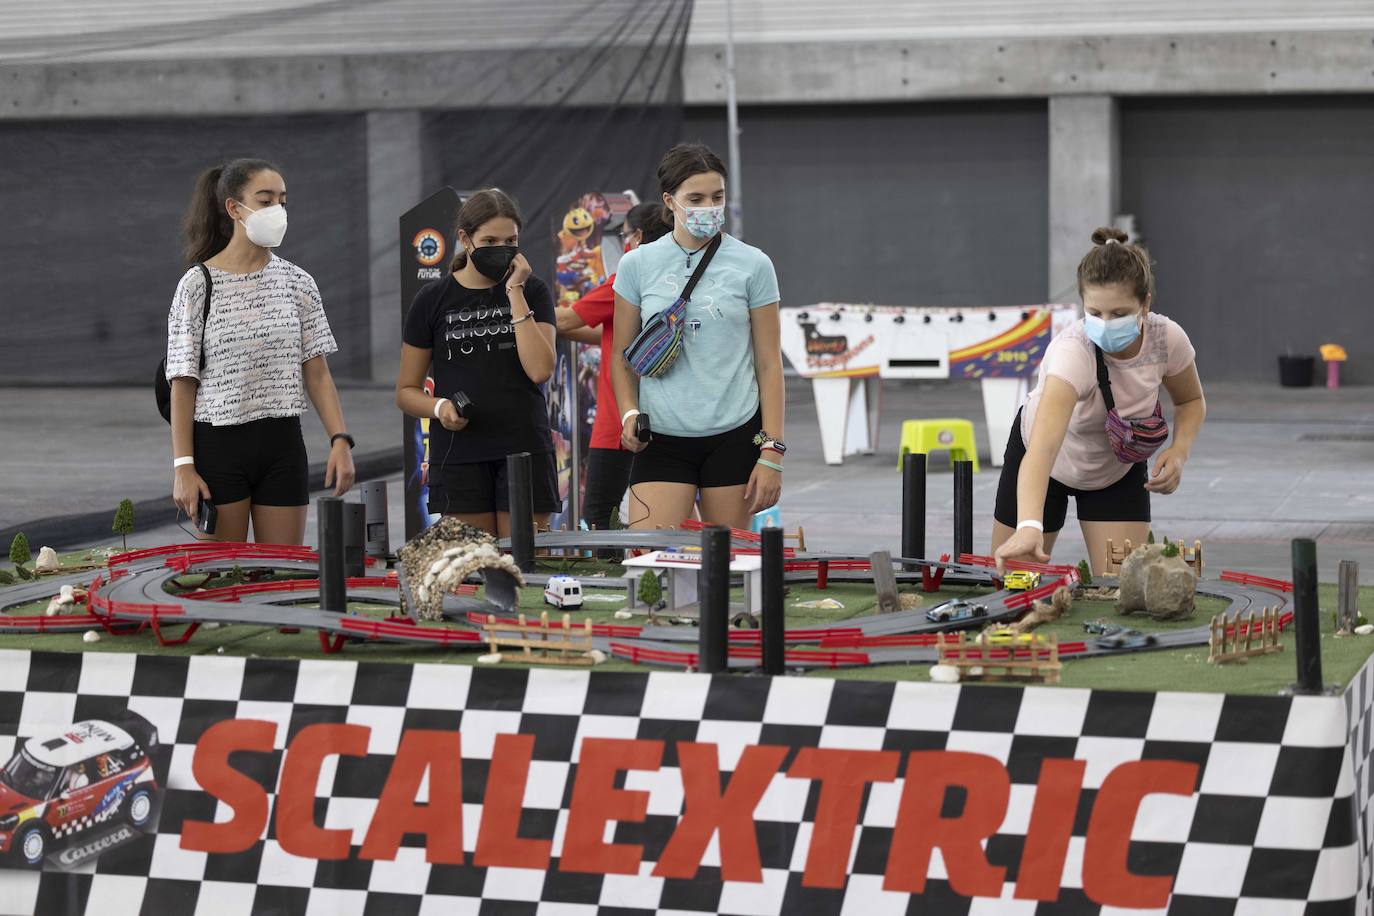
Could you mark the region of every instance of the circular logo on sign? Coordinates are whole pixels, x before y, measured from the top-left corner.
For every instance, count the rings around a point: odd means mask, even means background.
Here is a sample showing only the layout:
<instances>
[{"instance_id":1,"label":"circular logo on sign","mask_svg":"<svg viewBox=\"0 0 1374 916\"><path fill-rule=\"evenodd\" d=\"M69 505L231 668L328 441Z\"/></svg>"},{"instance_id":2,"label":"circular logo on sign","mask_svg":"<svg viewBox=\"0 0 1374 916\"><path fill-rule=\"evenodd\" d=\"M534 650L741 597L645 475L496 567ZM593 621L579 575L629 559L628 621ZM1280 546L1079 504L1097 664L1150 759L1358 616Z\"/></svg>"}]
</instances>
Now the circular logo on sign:
<instances>
[{"instance_id":1,"label":"circular logo on sign","mask_svg":"<svg viewBox=\"0 0 1374 916\"><path fill-rule=\"evenodd\" d=\"M415 250L417 261L422 265L427 267L436 265L444 259L446 245L444 237L434 229L427 228L420 231L414 238L412 244Z\"/></svg>"},{"instance_id":2,"label":"circular logo on sign","mask_svg":"<svg viewBox=\"0 0 1374 916\"><path fill-rule=\"evenodd\" d=\"M950 430L941 430L938 436L938 440L941 444L948 445L954 442L954 436Z\"/></svg>"}]
</instances>

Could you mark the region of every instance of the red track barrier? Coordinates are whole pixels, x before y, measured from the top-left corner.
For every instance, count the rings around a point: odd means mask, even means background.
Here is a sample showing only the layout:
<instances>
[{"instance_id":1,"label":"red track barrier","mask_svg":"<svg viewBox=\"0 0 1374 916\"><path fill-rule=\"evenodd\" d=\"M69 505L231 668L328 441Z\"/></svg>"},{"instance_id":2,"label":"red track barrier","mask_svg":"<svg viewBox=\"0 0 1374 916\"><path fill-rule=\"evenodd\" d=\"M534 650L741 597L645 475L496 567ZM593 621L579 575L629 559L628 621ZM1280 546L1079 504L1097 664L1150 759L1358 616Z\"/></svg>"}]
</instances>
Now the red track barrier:
<instances>
[{"instance_id":1,"label":"red track barrier","mask_svg":"<svg viewBox=\"0 0 1374 916\"><path fill-rule=\"evenodd\" d=\"M1015 561L1005 563L1006 569L1032 571L1048 575L1062 576L1071 572L1076 572L1077 567L1072 565L1044 564ZM958 560L960 564L979 566L996 569L996 559L989 556L972 554L961 554Z\"/></svg>"},{"instance_id":2,"label":"red track barrier","mask_svg":"<svg viewBox=\"0 0 1374 916\"><path fill-rule=\"evenodd\" d=\"M1293 583L1289 581L1264 577L1236 571L1221 571L1220 580L1239 584L1252 585L1288 593L1293 592Z\"/></svg>"}]
</instances>

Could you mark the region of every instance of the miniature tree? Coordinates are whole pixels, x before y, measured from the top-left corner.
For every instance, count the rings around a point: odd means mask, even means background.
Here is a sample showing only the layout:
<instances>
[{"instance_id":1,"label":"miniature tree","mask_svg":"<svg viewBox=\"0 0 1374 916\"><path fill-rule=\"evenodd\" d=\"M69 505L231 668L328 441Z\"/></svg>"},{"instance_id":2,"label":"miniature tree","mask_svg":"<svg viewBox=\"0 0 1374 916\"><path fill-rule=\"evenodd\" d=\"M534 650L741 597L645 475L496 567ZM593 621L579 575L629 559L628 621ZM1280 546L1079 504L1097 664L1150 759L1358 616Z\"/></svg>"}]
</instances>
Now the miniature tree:
<instances>
[{"instance_id":1,"label":"miniature tree","mask_svg":"<svg viewBox=\"0 0 1374 916\"><path fill-rule=\"evenodd\" d=\"M1079 579L1081 585L1086 587L1092 585L1093 579L1090 566L1086 559L1081 559L1078 565Z\"/></svg>"},{"instance_id":2,"label":"miniature tree","mask_svg":"<svg viewBox=\"0 0 1374 916\"><path fill-rule=\"evenodd\" d=\"M11 585L15 583L15 576L6 570L0 569L0 585Z\"/></svg>"},{"instance_id":3,"label":"miniature tree","mask_svg":"<svg viewBox=\"0 0 1374 916\"><path fill-rule=\"evenodd\" d=\"M115 513L112 528L113 532L121 535L124 550L127 551L127 536L134 532L134 507L132 501L128 498L121 500Z\"/></svg>"},{"instance_id":4,"label":"miniature tree","mask_svg":"<svg viewBox=\"0 0 1374 916\"><path fill-rule=\"evenodd\" d=\"M1147 544L1155 544L1156 540L1155 535L1151 528L1148 533L1147 540Z\"/></svg>"},{"instance_id":5,"label":"miniature tree","mask_svg":"<svg viewBox=\"0 0 1374 916\"><path fill-rule=\"evenodd\" d=\"M620 516L619 508L613 508L610 513L608 525L608 530L623 530L625 527L624 523Z\"/></svg>"},{"instance_id":6,"label":"miniature tree","mask_svg":"<svg viewBox=\"0 0 1374 916\"><path fill-rule=\"evenodd\" d=\"M1163 544L1162 556L1167 558L1176 557L1180 555L1178 544L1165 538Z\"/></svg>"},{"instance_id":7,"label":"miniature tree","mask_svg":"<svg viewBox=\"0 0 1374 916\"><path fill-rule=\"evenodd\" d=\"M648 608L653 608L662 599L662 591L657 574L650 569L641 576L638 591L638 600Z\"/></svg>"},{"instance_id":8,"label":"miniature tree","mask_svg":"<svg viewBox=\"0 0 1374 916\"><path fill-rule=\"evenodd\" d=\"M29 543L24 533L20 532L14 538L10 547L9 558L15 566L15 571L21 579L32 579L34 574L24 568L24 564L30 561L31 555Z\"/></svg>"},{"instance_id":9,"label":"miniature tree","mask_svg":"<svg viewBox=\"0 0 1374 916\"><path fill-rule=\"evenodd\" d=\"M235 564L226 576L226 581L231 585L236 585L241 584L247 581L247 576L243 568L239 565Z\"/></svg>"}]
</instances>

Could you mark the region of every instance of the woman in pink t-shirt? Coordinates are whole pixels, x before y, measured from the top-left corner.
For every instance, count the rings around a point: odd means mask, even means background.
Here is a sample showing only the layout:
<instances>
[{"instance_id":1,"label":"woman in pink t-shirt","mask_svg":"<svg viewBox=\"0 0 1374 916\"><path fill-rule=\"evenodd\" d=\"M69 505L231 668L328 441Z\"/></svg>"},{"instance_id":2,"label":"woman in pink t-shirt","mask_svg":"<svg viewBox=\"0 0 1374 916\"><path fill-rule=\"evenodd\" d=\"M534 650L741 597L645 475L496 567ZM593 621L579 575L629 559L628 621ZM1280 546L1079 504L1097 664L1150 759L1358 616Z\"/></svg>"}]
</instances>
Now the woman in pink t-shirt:
<instances>
[{"instance_id":1,"label":"woman in pink t-shirt","mask_svg":"<svg viewBox=\"0 0 1374 916\"><path fill-rule=\"evenodd\" d=\"M1066 516L1068 499L1072 495L1094 573L1106 570L1106 541L1145 543L1150 527L1150 493L1168 494L1175 491L1207 410L1191 344L1179 324L1151 311L1155 286L1148 252L1115 228L1100 228L1091 235L1094 245L1078 266L1078 287L1086 316L1052 341L1040 366L1038 384L1023 404L1009 438L996 500L993 548L1000 570L1008 560L1046 563ZM1159 389L1163 386L1175 406L1172 443L1164 447L1170 433L1159 404Z\"/></svg>"}]
</instances>

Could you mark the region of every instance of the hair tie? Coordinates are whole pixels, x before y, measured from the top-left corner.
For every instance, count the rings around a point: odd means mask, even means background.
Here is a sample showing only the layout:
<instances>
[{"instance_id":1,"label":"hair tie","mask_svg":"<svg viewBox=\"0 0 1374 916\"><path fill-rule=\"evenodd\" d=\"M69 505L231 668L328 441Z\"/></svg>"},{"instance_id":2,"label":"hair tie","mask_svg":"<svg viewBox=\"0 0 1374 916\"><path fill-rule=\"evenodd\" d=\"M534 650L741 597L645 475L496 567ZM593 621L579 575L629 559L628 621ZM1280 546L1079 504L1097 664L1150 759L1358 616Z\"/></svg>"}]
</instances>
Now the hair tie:
<instances>
[{"instance_id":1,"label":"hair tie","mask_svg":"<svg viewBox=\"0 0 1374 916\"><path fill-rule=\"evenodd\" d=\"M1115 238L1108 238L1105 243L1107 245L1116 244L1120 244L1119 240Z\"/></svg>"}]
</instances>

